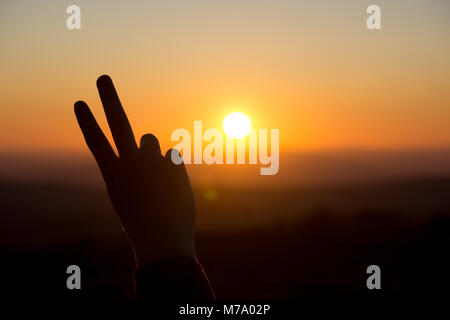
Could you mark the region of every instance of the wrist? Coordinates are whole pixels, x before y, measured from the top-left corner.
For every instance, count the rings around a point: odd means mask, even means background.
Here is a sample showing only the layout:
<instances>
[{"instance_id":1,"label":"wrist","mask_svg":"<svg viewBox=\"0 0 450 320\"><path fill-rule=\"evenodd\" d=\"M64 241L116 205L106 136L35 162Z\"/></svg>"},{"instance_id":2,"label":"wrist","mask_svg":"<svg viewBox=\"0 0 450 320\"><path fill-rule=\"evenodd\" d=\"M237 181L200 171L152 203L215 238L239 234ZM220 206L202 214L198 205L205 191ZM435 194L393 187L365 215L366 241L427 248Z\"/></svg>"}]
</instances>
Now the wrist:
<instances>
[{"instance_id":1,"label":"wrist","mask_svg":"<svg viewBox=\"0 0 450 320\"><path fill-rule=\"evenodd\" d=\"M174 246L170 244L163 244L159 243L157 247L154 246L134 247L134 250L137 268L144 267L150 265L159 260L174 257L185 257L190 258L195 260L197 259L195 247L194 243L186 243Z\"/></svg>"}]
</instances>

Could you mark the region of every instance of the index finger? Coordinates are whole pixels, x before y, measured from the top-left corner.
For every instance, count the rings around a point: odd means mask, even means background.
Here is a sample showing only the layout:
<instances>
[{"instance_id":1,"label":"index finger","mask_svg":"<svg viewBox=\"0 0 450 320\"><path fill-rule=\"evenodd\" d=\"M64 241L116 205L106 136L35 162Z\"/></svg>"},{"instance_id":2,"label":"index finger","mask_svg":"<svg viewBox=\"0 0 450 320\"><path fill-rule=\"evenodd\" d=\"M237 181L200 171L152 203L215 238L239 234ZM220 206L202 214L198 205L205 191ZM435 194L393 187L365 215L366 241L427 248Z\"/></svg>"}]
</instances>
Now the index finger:
<instances>
[{"instance_id":1,"label":"index finger","mask_svg":"<svg viewBox=\"0 0 450 320\"><path fill-rule=\"evenodd\" d=\"M74 109L76 117L86 142L93 155L96 160L101 171L105 178L111 169L116 156L112 148L95 119L92 113L86 103L82 101L77 101L74 106Z\"/></svg>"},{"instance_id":2,"label":"index finger","mask_svg":"<svg viewBox=\"0 0 450 320\"><path fill-rule=\"evenodd\" d=\"M137 146L131 126L121 104L113 83L110 77L106 75L101 75L97 81L97 86L111 132L120 156L125 156L126 157L137 151Z\"/></svg>"}]
</instances>

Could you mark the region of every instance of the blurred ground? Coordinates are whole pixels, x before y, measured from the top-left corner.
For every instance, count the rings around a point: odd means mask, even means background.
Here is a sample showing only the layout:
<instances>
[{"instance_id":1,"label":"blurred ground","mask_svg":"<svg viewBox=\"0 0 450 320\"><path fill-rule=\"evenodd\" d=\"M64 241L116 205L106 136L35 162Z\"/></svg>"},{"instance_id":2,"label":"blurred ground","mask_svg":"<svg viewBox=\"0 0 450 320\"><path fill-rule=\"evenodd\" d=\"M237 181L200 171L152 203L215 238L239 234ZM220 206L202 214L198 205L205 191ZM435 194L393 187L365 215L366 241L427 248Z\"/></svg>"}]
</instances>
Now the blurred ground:
<instances>
[{"instance_id":1,"label":"blurred ground","mask_svg":"<svg viewBox=\"0 0 450 320\"><path fill-rule=\"evenodd\" d=\"M408 179L343 186L259 189L229 189L197 187L195 191L198 205L198 253L219 299L285 299L367 294L365 269L372 264L380 265L382 273L382 286L384 294L444 292L449 283L450 209L450 177ZM130 299L132 295L132 255L102 186L79 186L37 182L29 184L4 180L0 184L1 220L0 233L2 288L11 298L28 296L52 299L76 295L81 299ZM66 267L71 264L81 265L83 290L71 293L65 288Z\"/></svg>"}]
</instances>

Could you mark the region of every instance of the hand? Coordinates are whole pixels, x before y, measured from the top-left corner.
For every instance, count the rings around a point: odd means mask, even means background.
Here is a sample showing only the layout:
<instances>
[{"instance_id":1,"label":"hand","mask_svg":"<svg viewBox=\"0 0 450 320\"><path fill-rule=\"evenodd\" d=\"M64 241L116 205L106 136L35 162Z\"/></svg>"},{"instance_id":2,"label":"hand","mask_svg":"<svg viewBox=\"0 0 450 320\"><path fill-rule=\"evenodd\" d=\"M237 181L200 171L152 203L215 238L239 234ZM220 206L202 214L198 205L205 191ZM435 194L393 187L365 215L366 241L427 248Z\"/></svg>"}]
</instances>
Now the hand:
<instances>
[{"instance_id":1,"label":"hand","mask_svg":"<svg viewBox=\"0 0 450 320\"><path fill-rule=\"evenodd\" d=\"M177 150L169 150L165 157L162 156L158 140L155 136L148 134L142 136L139 149L136 143L133 132L110 77L103 74L97 81L97 86L111 132L118 151L119 158L115 153L96 121L87 104L82 101L75 102L75 114L87 144L97 162L106 185L111 202L134 249L138 266L148 265L156 260L172 256L186 256L196 259L194 239L195 227L195 202L187 173L184 164L176 165L172 162L171 157L172 152L176 152L175 156L180 157Z\"/></svg>"}]
</instances>

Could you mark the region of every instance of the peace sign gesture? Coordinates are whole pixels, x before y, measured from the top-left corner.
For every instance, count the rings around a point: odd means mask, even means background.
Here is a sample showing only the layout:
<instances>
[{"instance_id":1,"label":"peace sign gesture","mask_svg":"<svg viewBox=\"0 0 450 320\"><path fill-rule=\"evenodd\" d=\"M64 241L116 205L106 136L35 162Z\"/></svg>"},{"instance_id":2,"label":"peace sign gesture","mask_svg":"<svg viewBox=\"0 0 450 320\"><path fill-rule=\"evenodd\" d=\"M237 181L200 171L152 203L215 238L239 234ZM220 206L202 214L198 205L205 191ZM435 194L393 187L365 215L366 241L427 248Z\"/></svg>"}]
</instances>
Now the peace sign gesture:
<instances>
[{"instance_id":1,"label":"peace sign gesture","mask_svg":"<svg viewBox=\"0 0 450 320\"><path fill-rule=\"evenodd\" d=\"M171 154L178 151L169 150L165 157L162 156L158 140L151 134L146 134L142 136L139 147L137 146L132 129L110 77L104 74L97 81L97 86L109 126L119 155L117 156L95 119L87 104L82 101L75 102L75 114L87 144L99 167L106 185L111 202L134 249L138 265L147 265L158 259L174 256L184 256L196 259L194 239L195 227L195 202L187 173L184 164L176 165L171 161Z\"/></svg>"}]
</instances>

